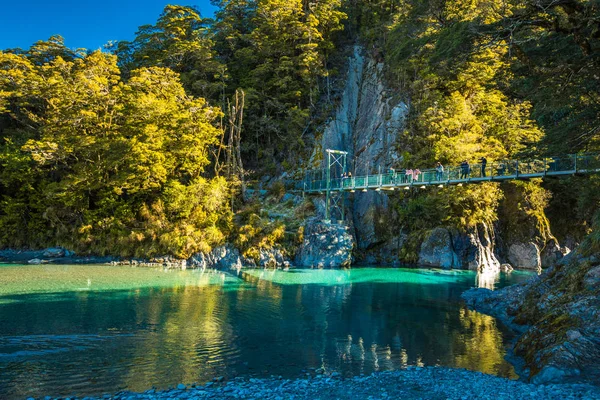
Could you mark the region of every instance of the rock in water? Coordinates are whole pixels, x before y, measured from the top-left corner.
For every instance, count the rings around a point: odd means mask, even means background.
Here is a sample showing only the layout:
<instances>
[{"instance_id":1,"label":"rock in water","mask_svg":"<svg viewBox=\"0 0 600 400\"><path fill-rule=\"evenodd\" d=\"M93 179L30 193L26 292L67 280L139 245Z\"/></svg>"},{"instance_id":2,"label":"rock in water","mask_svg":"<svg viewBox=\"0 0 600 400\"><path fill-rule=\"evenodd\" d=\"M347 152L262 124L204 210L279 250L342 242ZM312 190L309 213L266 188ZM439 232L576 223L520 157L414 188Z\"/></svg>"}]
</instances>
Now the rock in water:
<instances>
[{"instance_id":1,"label":"rock in water","mask_svg":"<svg viewBox=\"0 0 600 400\"><path fill-rule=\"evenodd\" d=\"M537 270L541 268L541 264L540 251L537 245L532 242L527 243L515 243L510 246L508 256L509 262L516 268L520 268Z\"/></svg>"},{"instance_id":2,"label":"rock in water","mask_svg":"<svg viewBox=\"0 0 600 400\"><path fill-rule=\"evenodd\" d=\"M297 256L296 262L298 266L305 267L331 268L340 267L349 267L352 260L352 250L354 246L354 240L347 226L323 223L316 220L310 220L305 227L303 242Z\"/></svg>"},{"instance_id":3,"label":"rock in water","mask_svg":"<svg viewBox=\"0 0 600 400\"><path fill-rule=\"evenodd\" d=\"M421 245L419 256L419 264L430 266L439 267L447 269L454 268L460 268L461 264L457 254L453 250L451 233L447 229L439 227L432 230L426 240Z\"/></svg>"}]
</instances>

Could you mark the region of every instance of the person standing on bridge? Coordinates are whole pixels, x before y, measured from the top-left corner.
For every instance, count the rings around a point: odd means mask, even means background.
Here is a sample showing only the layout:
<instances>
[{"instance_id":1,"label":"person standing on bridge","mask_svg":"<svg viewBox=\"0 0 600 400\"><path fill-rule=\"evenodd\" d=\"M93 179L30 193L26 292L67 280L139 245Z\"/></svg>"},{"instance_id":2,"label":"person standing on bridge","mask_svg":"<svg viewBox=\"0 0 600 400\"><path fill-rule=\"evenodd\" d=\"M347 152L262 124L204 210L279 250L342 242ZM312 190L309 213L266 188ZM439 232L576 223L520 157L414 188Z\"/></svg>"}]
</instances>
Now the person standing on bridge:
<instances>
[{"instance_id":1,"label":"person standing on bridge","mask_svg":"<svg viewBox=\"0 0 600 400\"><path fill-rule=\"evenodd\" d=\"M487 160L483 155L480 160L481 166L481 177L486 177L486 170Z\"/></svg>"},{"instance_id":2,"label":"person standing on bridge","mask_svg":"<svg viewBox=\"0 0 600 400\"><path fill-rule=\"evenodd\" d=\"M438 161L435 168L436 172L436 181L442 181L443 177L444 169L443 165L439 162Z\"/></svg>"},{"instance_id":3,"label":"person standing on bridge","mask_svg":"<svg viewBox=\"0 0 600 400\"><path fill-rule=\"evenodd\" d=\"M413 172L413 181L417 181L419 180L419 176L421 173L422 172L418 169L415 169Z\"/></svg>"},{"instance_id":4,"label":"person standing on bridge","mask_svg":"<svg viewBox=\"0 0 600 400\"><path fill-rule=\"evenodd\" d=\"M460 179L466 179L469 177L470 171L470 166L467 160L464 160L461 164L460 166L461 170Z\"/></svg>"}]
</instances>

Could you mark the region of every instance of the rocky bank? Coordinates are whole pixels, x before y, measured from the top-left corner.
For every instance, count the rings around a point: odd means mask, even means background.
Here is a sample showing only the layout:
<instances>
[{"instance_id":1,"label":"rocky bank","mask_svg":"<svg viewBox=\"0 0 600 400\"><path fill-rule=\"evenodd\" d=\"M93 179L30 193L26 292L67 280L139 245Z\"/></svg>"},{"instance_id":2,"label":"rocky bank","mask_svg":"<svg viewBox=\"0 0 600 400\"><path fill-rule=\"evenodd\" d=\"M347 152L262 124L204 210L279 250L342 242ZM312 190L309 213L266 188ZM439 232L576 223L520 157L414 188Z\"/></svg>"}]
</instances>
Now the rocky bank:
<instances>
[{"instance_id":1,"label":"rocky bank","mask_svg":"<svg viewBox=\"0 0 600 400\"><path fill-rule=\"evenodd\" d=\"M600 385L600 259L599 255L587 256L575 252L566 257L560 262L540 276L523 284L512 286L493 292L486 289L472 289L464 293L463 297L469 307L498 318L521 333L513 348L514 355L519 357L515 365L520 365L519 375L536 384L555 382L587 382Z\"/></svg>"}]
</instances>

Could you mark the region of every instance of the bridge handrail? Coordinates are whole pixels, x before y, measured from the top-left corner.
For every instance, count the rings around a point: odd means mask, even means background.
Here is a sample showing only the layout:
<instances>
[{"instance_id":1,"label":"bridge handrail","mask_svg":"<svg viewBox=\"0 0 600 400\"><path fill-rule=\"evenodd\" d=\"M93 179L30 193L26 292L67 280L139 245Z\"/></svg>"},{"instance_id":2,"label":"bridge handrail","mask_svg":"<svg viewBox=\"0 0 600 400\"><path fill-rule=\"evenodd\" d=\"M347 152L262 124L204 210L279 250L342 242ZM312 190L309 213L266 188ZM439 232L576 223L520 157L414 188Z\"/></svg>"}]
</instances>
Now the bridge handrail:
<instances>
[{"instance_id":1,"label":"bridge handrail","mask_svg":"<svg viewBox=\"0 0 600 400\"><path fill-rule=\"evenodd\" d=\"M334 190L354 188L380 187L394 185L411 185L429 183L441 183L459 180L468 180L481 178L510 177L527 177L527 175L543 175L557 173L575 173L579 171L589 170L600 171L600 154L594 153L587 153L583 154L575 154L516 160L512 159L498 160L486 163L484 170L481 163L469 164L468 171L461 166L445 167L443 174L439 177L435 168L423 169L416 175L406 175L407 169L386 173L347 177L334 177L329 180L329 189ZM305 189L310 190L327 190L327 179L305 181Z\"/></svg>"}]
</instances>

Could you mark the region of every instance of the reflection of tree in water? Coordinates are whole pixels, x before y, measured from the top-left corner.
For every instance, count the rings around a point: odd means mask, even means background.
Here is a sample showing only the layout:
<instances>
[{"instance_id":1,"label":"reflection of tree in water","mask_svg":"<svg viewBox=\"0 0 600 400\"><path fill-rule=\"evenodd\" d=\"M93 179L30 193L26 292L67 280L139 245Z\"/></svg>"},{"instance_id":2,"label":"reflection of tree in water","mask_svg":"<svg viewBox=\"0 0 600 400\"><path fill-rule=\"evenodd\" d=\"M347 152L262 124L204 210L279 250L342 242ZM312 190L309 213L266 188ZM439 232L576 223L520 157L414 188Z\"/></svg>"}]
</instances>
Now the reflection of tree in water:
<instances>
[{"instance_id":1,"label":"reflection of tree in water","mask_svg":"<svg viewBox=\"0 0 600 400\"><path fill-rule=\"evenodd\" d=\"M161 295L152 296L143 302L137 303L136 312L136 322L159 327L153 334L146 335L145 339L136 346L133 357L137 362L132 363L124 378L128 387L143 389L156 384L166 374L174 385L181 382L193 382L221 374L227 366L226 362L235 354L240 352L236 345L234 329L228 321L226 317L229 312L230 302L225 301L222 286L190 287L161 290Z\"/></svg>"},{"instance_id":2,"label":"reflection of tree in water","mask_svg":"<svg viewBox=\"0 0 600 400\"><path fill-rule=\"evenodd\" d=\"M501 333L496 325L495 319L489 316L473 311L465 309L461 309L459 314L461 323L467 334L460 334L454 335L455 349L460 349L455 356L456 367L458 367L515 378L517 377L511 365L504 360L503 342Z\"/></svg>"},{"instance_id":3,"label":"reflection of tree in water","mask_svg":"<svg viewBox=\"0 0 600 400\"><path fill-rule=\"evenodd\" d=\"M382 285L354 285L352 295L344 305L340 322L348 330L344 339L336 342L336 367L356 373L398 368L408 365L441 365L462 367L507 376L514 376L513 368L503 359L505 353L502 342L502 334L498 329L493 318L465 310L459 306L457 299L463 289L447 284L427 285L405 284L386 284Z\"/></svg>"}]
</instances>

